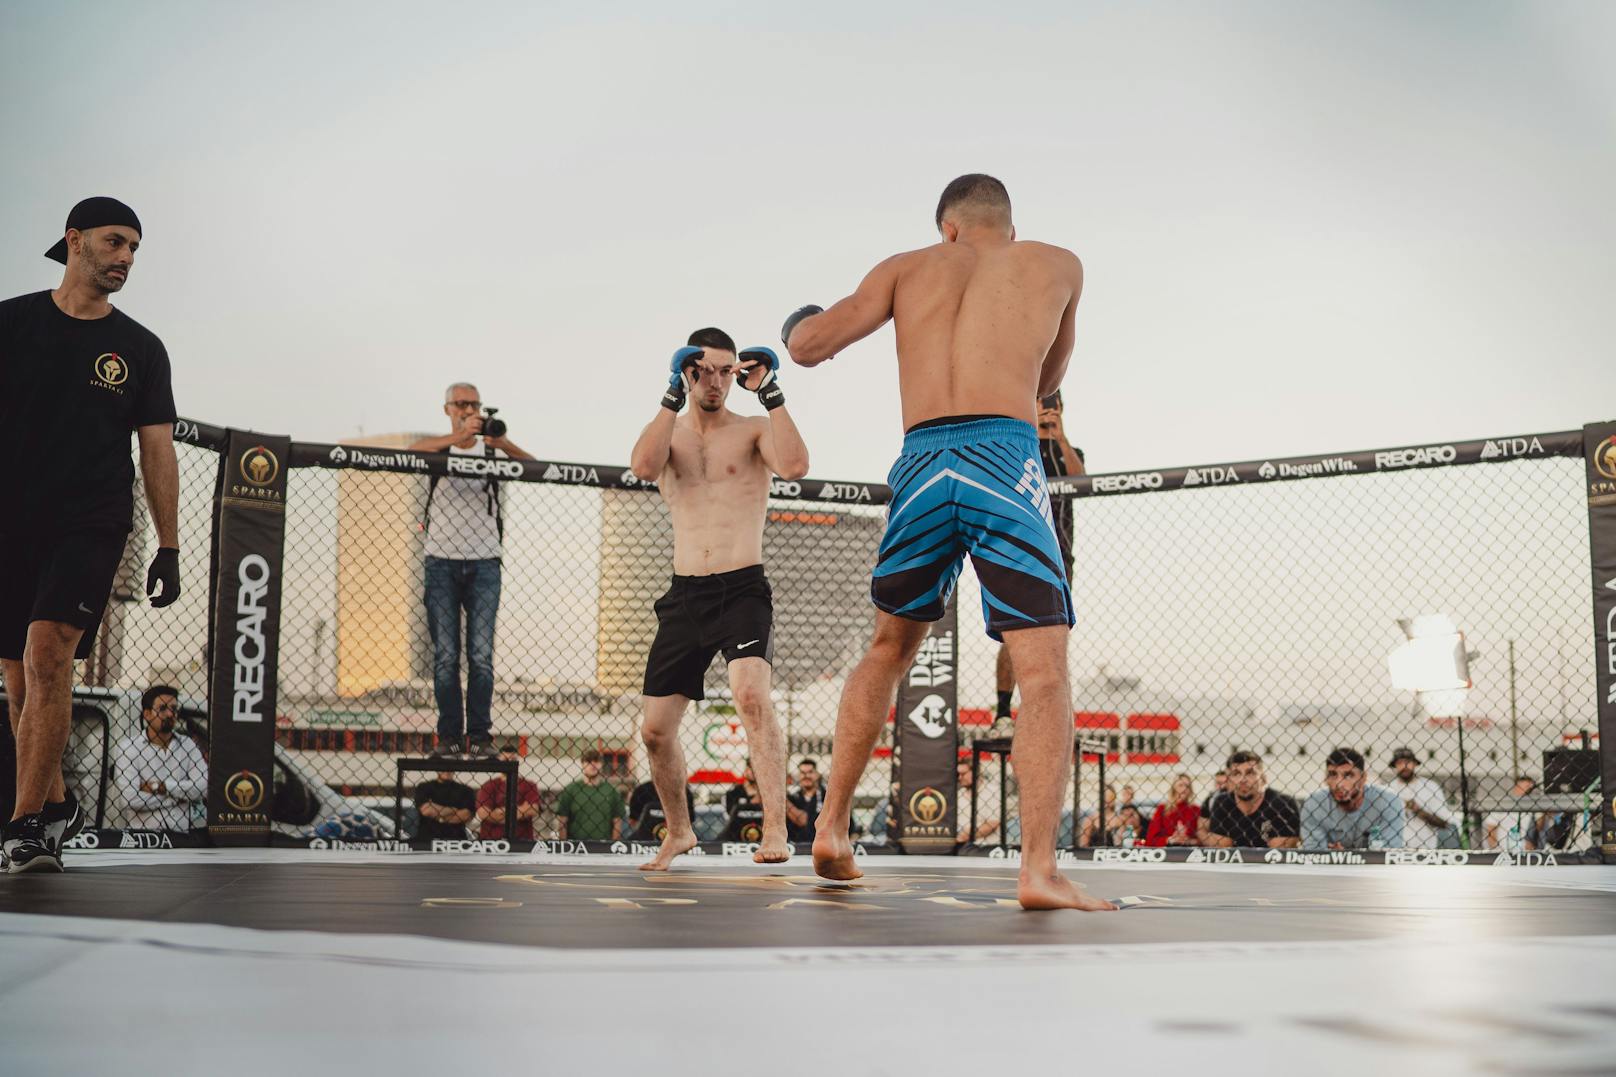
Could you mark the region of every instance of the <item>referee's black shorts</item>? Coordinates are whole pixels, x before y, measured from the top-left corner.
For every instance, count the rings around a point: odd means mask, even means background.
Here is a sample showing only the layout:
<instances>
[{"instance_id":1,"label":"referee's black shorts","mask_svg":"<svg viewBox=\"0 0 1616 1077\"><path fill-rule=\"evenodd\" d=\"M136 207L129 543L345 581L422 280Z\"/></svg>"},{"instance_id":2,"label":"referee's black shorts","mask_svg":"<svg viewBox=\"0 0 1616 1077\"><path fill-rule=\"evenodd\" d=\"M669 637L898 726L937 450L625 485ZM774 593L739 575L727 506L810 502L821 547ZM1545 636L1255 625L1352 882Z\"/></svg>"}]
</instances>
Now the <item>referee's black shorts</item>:
<instances>
[{"instance_id":1,"label":"referee's black shorts","mask_svg":"<svg viewBox=\"0 0 1616 1077\"><path fill-rule=\"evenodd\" d=\"M128 532L122 529L96 529L57 534L22 534L0 530L0 659L22 660L30 624L35 621L59 622L85 630L74 653L79 660L90 656L125 547Z\"/></svg>"}]
</instances>

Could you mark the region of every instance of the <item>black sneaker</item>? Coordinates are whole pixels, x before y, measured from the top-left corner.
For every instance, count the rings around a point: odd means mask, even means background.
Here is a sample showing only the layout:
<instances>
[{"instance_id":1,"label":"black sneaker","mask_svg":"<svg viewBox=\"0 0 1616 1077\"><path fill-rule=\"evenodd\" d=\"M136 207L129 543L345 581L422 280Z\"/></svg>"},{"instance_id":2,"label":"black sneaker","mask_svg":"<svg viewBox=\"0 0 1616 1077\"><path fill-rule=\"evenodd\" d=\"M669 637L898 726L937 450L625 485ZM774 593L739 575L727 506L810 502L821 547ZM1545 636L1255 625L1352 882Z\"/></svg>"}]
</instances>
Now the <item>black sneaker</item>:
<instances>
[{"instance_id":1,"label":"black sneaker","mask_svg":"<svg viewBox=\"0 0 1616 1077\"><path fill-rule=\"evenodd\" d=\"M462 739L458 737L440 739L436 746L431 751L430 756L434 758L442 758L461 755L465 749Z\"/></svg>"},{"instance_id":2,"label":"black sneaker","mask_svg":"<svg viewBox=\"0 0 1616 1077\"><path fill-rule=\"evenodd\" d=\"M490 736L470 737L464 753L471 759L495 759L499 757L499 752Z\"/></svg>"},{"instance_id":3,"label":"black sneaker","mask_svg":"<svg viewBox=\"0 0 1616 1077\"><path fill-rule=\"evenodd\" d=\"M48 838L59 855L71 841L81 833L86 820L80 801L69 789L63 802L45 804L44 813Z\"/></svg>"},{"instance_id":4,"label":"black sneaker","mask_svg":"<svg viewBox=\"0 0 1616 1077\"><path fill-rule=\"evenodd\" d=\"M3 831L3 848L6 861L6 871L10 874L33 872L59 872L63 870L60 858L53 848L47 835L47 824L41 811L23 817L6 824Z\"/></svg>"}]
</instances>

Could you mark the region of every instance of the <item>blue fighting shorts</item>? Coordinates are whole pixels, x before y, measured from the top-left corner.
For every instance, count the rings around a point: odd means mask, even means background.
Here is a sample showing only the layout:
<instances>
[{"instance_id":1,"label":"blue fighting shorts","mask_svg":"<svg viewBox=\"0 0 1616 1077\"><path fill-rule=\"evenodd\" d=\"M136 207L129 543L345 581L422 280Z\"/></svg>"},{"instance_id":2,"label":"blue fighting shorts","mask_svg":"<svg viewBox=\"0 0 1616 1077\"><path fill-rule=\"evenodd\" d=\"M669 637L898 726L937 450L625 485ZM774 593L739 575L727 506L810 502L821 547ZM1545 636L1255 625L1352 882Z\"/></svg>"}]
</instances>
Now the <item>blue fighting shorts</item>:
<instances>
[{"instance_id":1,"label":"blue fighting shorts","mask_svg":"<svg viewBox=\"0 0 1616 1077\"><path fill-rule=\"evenodd\" d=\"M966 555L970 556L981 586L983 610L988 634L998 640L1004 630L1073 623L1071 599L1034 426L1005 417L962 417L921 424L906 433L902 453L887 476L893 492L871 588L873 604L890 614L920 622L942 618Z\"/></svg>"}]
</instances>

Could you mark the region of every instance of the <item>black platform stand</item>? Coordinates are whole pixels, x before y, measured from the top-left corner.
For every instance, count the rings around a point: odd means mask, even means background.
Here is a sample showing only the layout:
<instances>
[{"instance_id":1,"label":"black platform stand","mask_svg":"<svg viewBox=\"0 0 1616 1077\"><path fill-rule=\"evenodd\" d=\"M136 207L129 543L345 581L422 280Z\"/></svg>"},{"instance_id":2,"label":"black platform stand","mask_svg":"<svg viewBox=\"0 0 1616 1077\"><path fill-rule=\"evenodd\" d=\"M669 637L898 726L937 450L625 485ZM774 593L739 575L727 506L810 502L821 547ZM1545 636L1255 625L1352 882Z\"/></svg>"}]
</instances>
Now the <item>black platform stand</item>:
<instances>
[{"instance_id":1,"label":"black platform stand","mask_svg":"<svg viewBox=\"0 0 1616 1077\"><path fill-rule=\"evenodd\" d=\"M975 738L970 745L972 778L970 813L969 842L974 844L977 824L977 796L980 785L980 757L985 754L998 756L999 774L1000 823L998 846L1007 847L1008 838L1006 766L1012 747L1013 737ZM1102 834L1105 823L1104 793L1107 746L1104 742L1086 741L1080 735L1074 739L1072 795L1073 824L1072 849L1078 848L1080 833L1080 783L1082 758L1085 751L1093 751L1097 756L1099 769L1100 797L1098 826Z\"/></svg>"},{"instance_id":2,"label":"black platform stand","mask_svg":"<svg viewBox=\"0 0 1616 1077\"><path fill-rule=\"evenodd\" d=\"M405 772L468 772L505 775L505 831L508 837L515 833L517 805L518 761L498 759L470 759L451 757L398 758L395 791L394 817L395 833L402 840L402 802Z\"/></svg>"}]
</instances>

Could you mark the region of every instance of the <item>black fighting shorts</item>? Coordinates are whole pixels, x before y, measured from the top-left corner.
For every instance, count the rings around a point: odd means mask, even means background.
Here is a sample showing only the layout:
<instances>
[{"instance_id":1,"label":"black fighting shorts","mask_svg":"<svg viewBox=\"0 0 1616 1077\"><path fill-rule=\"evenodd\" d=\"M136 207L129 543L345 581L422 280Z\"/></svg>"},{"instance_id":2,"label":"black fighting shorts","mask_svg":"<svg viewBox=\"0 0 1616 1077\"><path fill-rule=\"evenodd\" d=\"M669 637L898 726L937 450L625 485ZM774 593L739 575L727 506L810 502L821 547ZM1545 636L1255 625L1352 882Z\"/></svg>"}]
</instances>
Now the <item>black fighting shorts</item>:
<instances>
[{"instance_id":1,"label":"black fighting shorts","mask_svg":"<svg viewBox=\"0 0 1616 1077\"><path fill-rule=\"evenodd\" d=\"M93 648L95 634L104 613L128 536L122 529L98 529L57 534L23 535L0 530L0 658L18 660L23 657L29 625L36 620L66 623L84 630L74 655L78 659L88 658Z\"/></svg>"},{"instance_id":2,"label":"black fighting shorts","mask_svg":"<svg viewBox=\"0 0 1616 1077\"><path fill-rule=\"evenodd\" d=\"M760 657L772 664L772 592L761 564L728 572L701 576L673 576L671 588L654 605L660 626L648 656L643 693L653 697L680 695L693 700L704 700L703 677L714 656L721 651L727 662L749 657Z\"/></svg>"}]
</instances>

